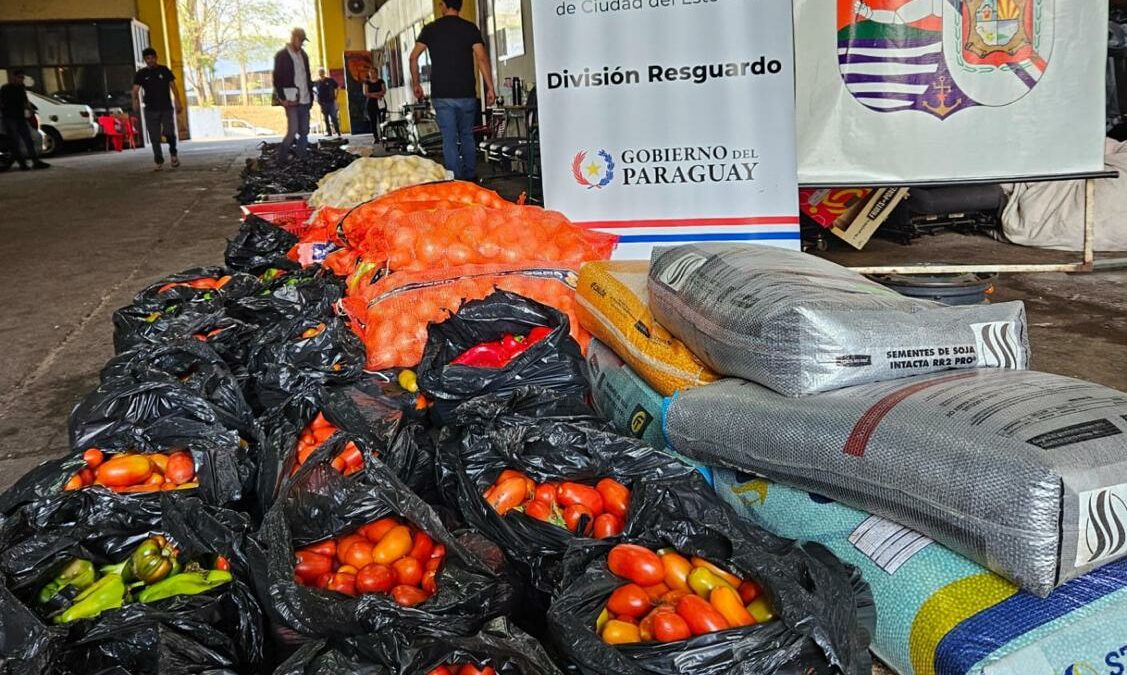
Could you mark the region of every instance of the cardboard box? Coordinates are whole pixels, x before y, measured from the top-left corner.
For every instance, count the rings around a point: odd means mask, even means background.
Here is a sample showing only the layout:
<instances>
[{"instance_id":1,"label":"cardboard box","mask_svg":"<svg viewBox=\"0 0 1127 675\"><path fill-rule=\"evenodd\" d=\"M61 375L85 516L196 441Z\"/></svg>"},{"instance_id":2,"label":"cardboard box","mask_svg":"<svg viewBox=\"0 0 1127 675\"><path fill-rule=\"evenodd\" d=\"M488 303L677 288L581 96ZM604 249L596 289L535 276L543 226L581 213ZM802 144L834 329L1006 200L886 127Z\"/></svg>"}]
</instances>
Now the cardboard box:
<instances>
[{"instance_id":1,"label":"cardboard box","mask_svg":"<svg viewBox=\"0 0 1127 675\"><path fill-rule=\"evenodd\" d=\"M800 210L807 216L858 250L864 247L879 227L909 194L909 188L830 188L826 189L800 189Z\"/></svg>"}]
</instances>

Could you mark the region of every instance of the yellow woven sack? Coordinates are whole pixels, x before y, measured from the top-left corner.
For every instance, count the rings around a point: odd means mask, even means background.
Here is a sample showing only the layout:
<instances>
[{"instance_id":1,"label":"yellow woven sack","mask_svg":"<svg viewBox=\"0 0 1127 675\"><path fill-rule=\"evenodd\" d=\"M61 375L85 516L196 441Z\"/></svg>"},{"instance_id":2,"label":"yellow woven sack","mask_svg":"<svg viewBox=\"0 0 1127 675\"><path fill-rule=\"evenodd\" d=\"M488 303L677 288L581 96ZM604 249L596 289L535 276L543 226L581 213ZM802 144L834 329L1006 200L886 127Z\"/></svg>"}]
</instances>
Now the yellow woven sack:
<instances>
[{"instance_id":1,"label":"yellow woven sack","mask_svg":"<svg viewBox=\"0 0 1127 675\"><path fill-rule=\"evenodd\" d=\"M584 264L580 270L576 310L581 326L613 350L652 387L665 397L679 390L703 385L718 380L719 376L707 368L689 349L655 321L649 309L646 288L649 263L645 261L601 261Z\"/></svg>"}]
</instances>

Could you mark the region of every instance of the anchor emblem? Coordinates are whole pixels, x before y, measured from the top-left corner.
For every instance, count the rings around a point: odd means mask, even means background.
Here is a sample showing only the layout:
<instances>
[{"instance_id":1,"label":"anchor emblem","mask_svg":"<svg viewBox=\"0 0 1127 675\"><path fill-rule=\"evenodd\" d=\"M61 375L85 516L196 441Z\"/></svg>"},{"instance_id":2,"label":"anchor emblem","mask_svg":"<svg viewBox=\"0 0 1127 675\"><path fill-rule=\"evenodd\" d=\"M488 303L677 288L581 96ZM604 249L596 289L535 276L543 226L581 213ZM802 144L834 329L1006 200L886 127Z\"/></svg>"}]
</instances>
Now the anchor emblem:
<instances>
[{"instance_id":1,"label":"anchor emblem","mask_svg":"<svg viewBox=\"0 0 1127 675\"><path fill-rule=\"evenodd\" d=\"M948 79L946 75L942 75L937 78L937 83L934 88L936 93L936 100L939 105L933 105L925 101L923 107L935 114L940 118L944 118L953 111L959 108L963 102L963 98L959 98L952 104L948 104L948 100L952 91L952 87L948 83Z\"/></svg>"}]
</instances>

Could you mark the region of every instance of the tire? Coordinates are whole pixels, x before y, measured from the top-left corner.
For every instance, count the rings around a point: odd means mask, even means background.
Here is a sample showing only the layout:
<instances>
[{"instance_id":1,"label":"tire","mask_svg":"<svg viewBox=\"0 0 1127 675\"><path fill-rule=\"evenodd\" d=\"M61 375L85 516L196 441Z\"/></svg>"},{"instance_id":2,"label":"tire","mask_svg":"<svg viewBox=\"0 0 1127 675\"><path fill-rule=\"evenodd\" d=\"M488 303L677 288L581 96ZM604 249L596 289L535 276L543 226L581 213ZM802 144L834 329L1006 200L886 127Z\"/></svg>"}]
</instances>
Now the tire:
<instances>
[{"instance_id":1,"label":"tire","mask_svg":"<svg viewBox=\"0 0 1127 675\"><path fill-rule=\"evenodd\" d=\"M59 152L63 145L63 139L57 130L51 127L43 127L44 137L43 148L41 154L44 157L50 157Z\"/></svg>"}]
</instances>

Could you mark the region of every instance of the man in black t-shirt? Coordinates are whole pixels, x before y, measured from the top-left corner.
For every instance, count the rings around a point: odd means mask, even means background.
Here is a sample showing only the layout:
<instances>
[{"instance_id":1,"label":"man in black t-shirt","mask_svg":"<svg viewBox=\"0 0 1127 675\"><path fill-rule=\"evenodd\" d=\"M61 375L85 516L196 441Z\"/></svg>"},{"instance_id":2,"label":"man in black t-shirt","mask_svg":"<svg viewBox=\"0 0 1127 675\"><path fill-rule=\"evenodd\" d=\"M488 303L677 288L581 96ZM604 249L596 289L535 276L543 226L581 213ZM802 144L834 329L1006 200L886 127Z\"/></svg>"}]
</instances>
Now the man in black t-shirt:
<instances>
[{"instance_id":1,"label":"man in black t-shirt","mask_svg":"<svg viewBox=\"0 0 1127 675\"><path fill-rule=\"evenodd\" d=\"M161 145L161 136L167 137L172 168L180 165L177 150L177 137L175 125L175 114L180 108L178 93L174 85L174 75L170 69L157 63L157 51L149 46L142 53L146 66L135 73L133 89L133 111L141 111L141 92L144 91L144 120L153 153L157 171L162 170L164 162Z\"/></svg>"},{"instance_id":2,"label":"man in black t-shirt","mask_svg":"<svg viewBox=\"0 0 1127 675\"><path fill-rule=\"evenodd\" d=\"M461 18L462 0L443 0L446 8L442 17L424 27L410 56L410 68L416 100L425 98L421 83L418 60L423 51L428 51L431 62L431 93L439 127L442 133L445 167L454 173L457 179L473 181L476 177L476 146L473 131L477 110L474 70L475 59L485 85L486 106L490 106L496 101L491 69L480 31L474 24Z\"/></svg>"},{"instance_id":3,"label":"man in black t-shirt","mask_svg":"<svg viewBox=\"0 0 1127 675\"><path fill-rule=\"evenodd\" d=\"M313 81L313 88L324 119L326 135L333 135L334 129L337 136L341 136L338 108L336 97L339 86L335 79L326 76L325 68L318 68L318 80Z\"/></svg>"},{"instance_id":4,"label":"man in black t-shirt","mask_svg":"<svg viewBox=\"0 0 1127 675\"><path fill-rule=\"evenodd\" d=\"M34 107L29 101L25 87L24 71L14 69L9 76L9 82L0 87L0 120L4 134L8 136L21 170L29 170L27 159L32 161L31 169L47 169L49 165L39 160L36 147L32 137L32 129L28 121L29 114L34 114Z\"/></svg>"}]
</instances>

